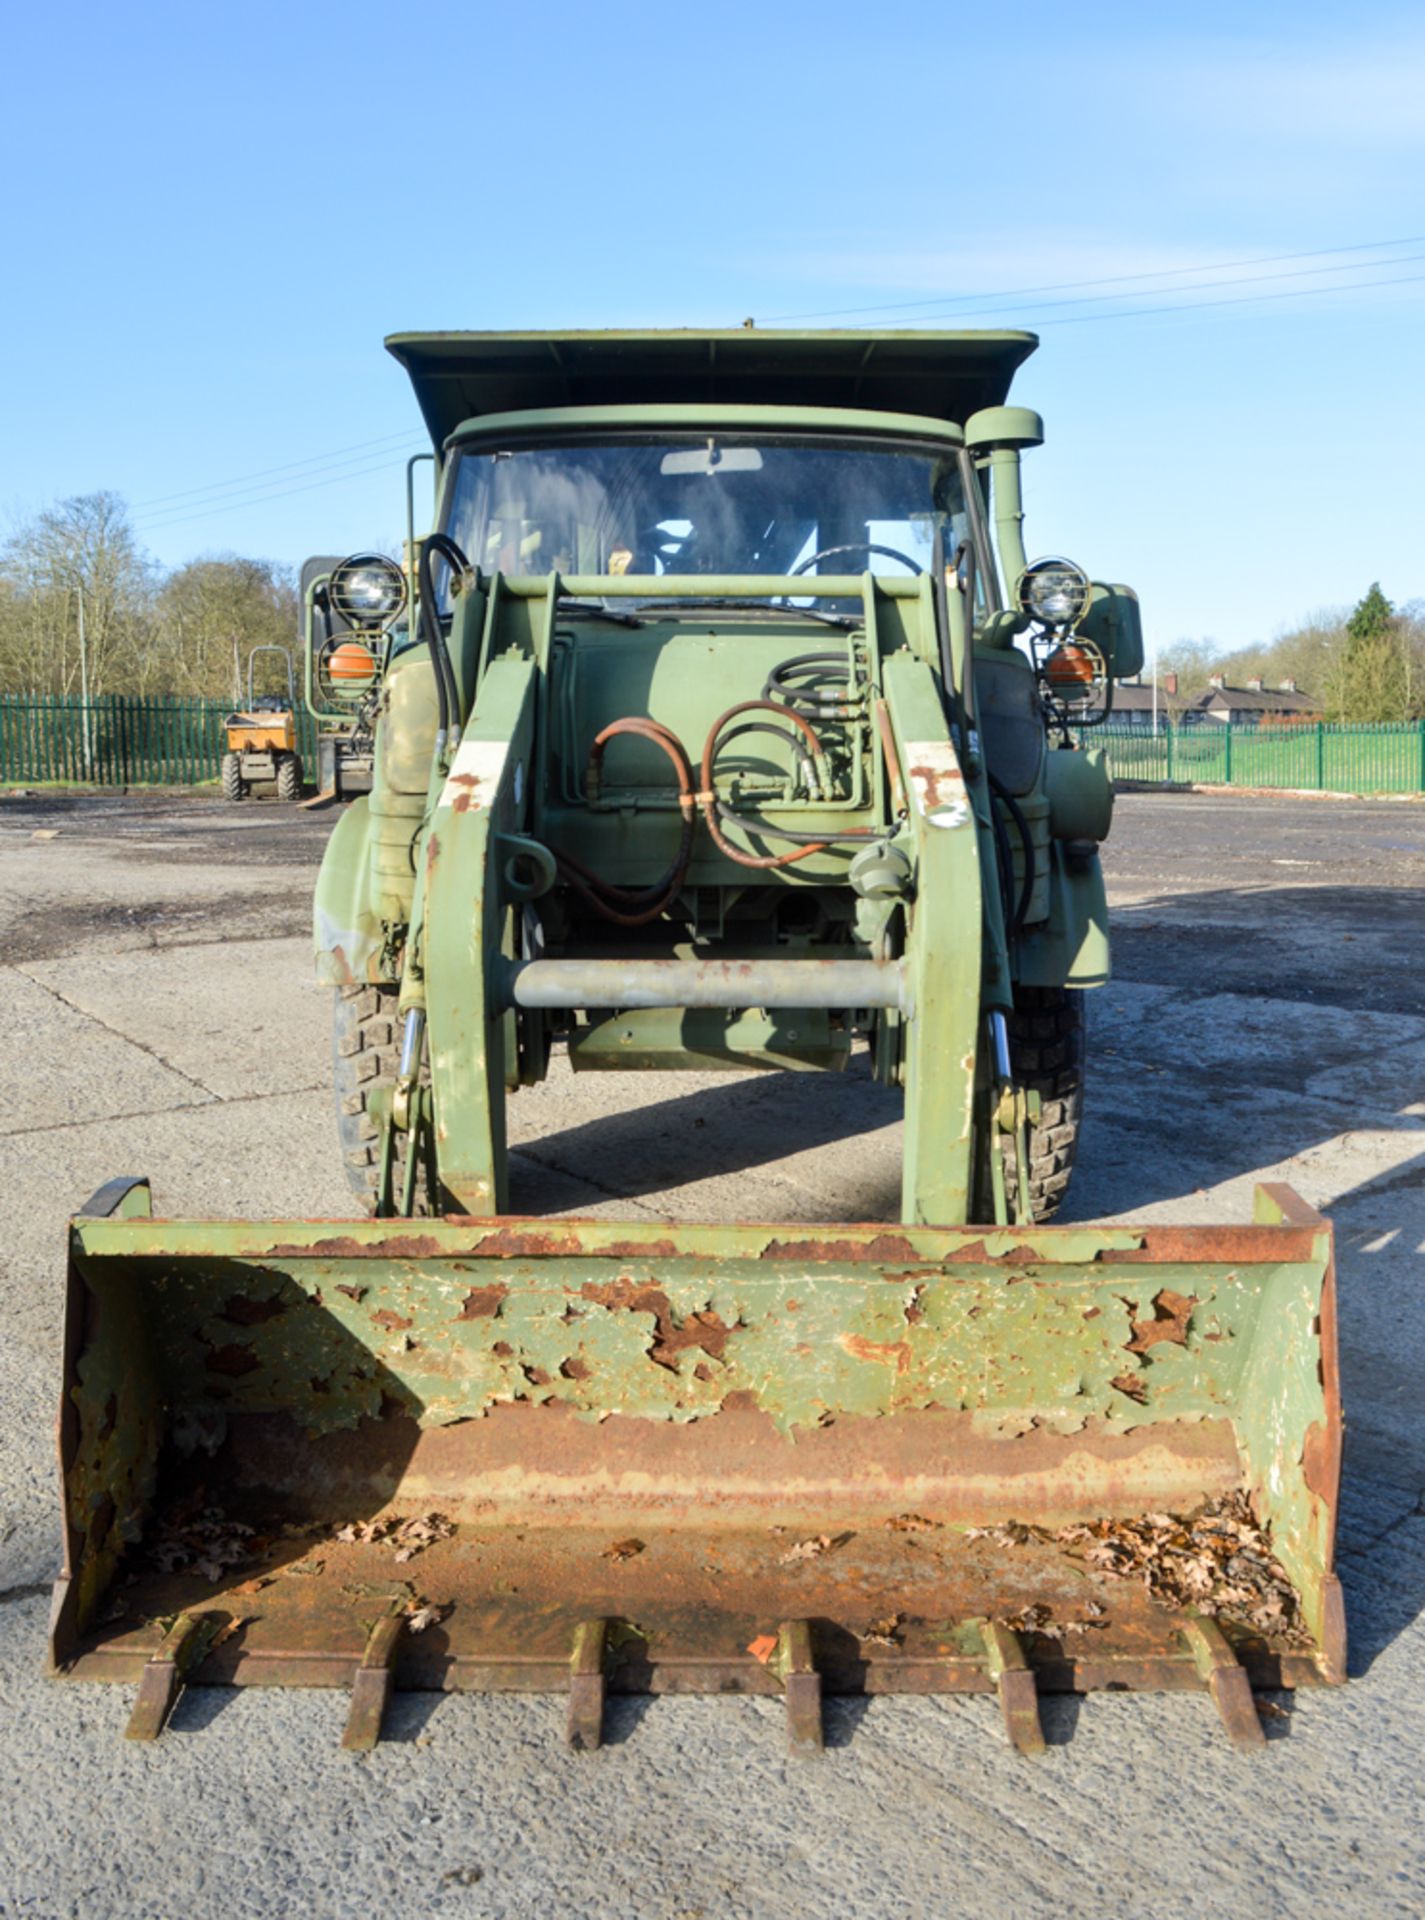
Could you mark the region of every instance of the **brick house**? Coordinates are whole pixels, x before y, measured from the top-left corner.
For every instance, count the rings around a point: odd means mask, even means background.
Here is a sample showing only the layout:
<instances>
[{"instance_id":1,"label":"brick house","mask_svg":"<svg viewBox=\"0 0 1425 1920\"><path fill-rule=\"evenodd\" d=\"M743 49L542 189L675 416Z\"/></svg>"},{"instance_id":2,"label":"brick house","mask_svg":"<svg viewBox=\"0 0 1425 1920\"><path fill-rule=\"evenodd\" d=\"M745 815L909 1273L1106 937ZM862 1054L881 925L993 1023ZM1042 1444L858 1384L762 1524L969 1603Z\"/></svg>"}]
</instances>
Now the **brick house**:
<instances>
[{"instance_id":1,"label":"brick house","mask_svg":"<svg viewBox=\"0 0 1425 1920\"><path fill-rule=\"evenodd\" d=\"M1213 675L1206 691L1187 704L1182 717L1185 722L1229 723L1238 726L1310 722L1321 719L1320 703L1300 692L1295 680L1287 679L1274 688L1267 688L1260 678L1250 678L1243 687L1228 686L1223 675Z\"/></svg>"}]
</instances>

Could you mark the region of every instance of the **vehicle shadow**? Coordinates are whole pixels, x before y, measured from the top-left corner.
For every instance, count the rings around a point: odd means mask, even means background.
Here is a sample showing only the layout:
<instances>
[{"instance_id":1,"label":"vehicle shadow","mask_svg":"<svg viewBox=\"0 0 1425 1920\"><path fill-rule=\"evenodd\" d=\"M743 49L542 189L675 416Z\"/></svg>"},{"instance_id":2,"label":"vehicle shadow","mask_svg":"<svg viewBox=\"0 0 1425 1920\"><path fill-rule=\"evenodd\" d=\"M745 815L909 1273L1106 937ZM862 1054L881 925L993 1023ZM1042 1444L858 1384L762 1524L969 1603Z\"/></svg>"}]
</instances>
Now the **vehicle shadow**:
<instances>
[{"instance_id":1,"label":"vehicle shadow","mask_svg":"<svg viewBox=\"0 0 1425 1920\"><path fill-rule=\"evenodd\" d=\"M527 1140L512 1139L511 1204L516 1212L566 1207L567 1196L537 1171L545 1168L588 1183L613 1197L633 1199L664 1192L692 1182L768 1167L794 1153L837 1147L901 1124L902 1096L872 1080L867 1056L862 1052L841 1073L811 1074L770 1071L750 1080L742 1073L625 1111L609 1110L593 1119ZM885 1183L883 1204L890 1213L899 1208L899 1168L893 1181Z\"/></svg>"}]
</instances>

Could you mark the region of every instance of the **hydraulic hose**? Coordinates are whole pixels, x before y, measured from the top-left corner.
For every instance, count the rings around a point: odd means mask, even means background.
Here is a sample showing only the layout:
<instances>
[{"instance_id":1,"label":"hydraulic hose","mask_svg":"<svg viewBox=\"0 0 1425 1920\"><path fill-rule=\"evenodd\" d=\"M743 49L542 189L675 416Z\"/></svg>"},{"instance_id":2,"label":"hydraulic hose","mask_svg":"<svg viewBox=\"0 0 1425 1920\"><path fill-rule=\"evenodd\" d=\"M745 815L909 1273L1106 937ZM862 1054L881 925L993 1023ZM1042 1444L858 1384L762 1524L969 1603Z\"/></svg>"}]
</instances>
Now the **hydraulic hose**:
<instances>
[{"instance_id":1,"label":"hydraulic hose","mask_svg":"<svg viewBox=\"0 0 1425 1920\"><path fill-rule=\"evenodd\" d=\"M418 571L421 627L431 659L436 682L438 709L438 752L442 753L451 733L460 727L459 693L449 650L437 610L432 561L438 555L446 559L451 568L465 575L471 572L470 561L458 544L444 534L432 533L422 541Z\"/></svg>"},{"instance_id":2,"label":"hydraulic hose","mask_svg":"<svg viewBox=\"0 0 1425 1920\"><path fill-rule=\"evenodd\" d=\"M599 733L590 750L586 783L593 794L601 783L603 758L609 741L622 734L633 734L658 746L671 761L678 781L681 824L679 845L672 865L655 884L641 889L624 888L603 880L572 855L553 848L556 861L568 885L604 918L617 925L635 927L649 923L665 911L681 888L691 855L695 812L692 766L681 743L670 730L649 718L630 716L612 722Z\"/></svg>"},{"instance_id":3,"label":"hydraulic hose","mask_svg":"<svg viewBox=\"0 0 1425 1920\"><path fill-rule=\"evenodd\" d=\"M845 652L821 650L790 657L774 667L763 687L762 698L768 701L775 693L788 710L798 710L829 718L849 718L850 670ZM818 692L809 688L790 688L784 683L787 677L798 672L819 674L835 688L840 686L842 693Z\"/></svg>"},{"instance_id":4,"label":"hydraulic hose","mask_svg":"<svg viewBox=\"0 0 1425 1920\"><path fill-rule=\"evenodd\" d=\"M700 770L701 788L696 797L711 838L725 856L742 866L764 870L785 867L842 841L875 838L874 830L860 829L804 834L791 829L773 828L755 817L745 816L724 807L717 797L713 782L714 763L721 740L733 720L746 712L769 711L789 720L800 730L816 760L821 759L821 742L808 720L794 707L765 699L743 702L727 710L714 721L704 744ZM788 852L772 855L755 855L735 846L722 831L723 819L736 823L745 832L788 840L796 843Z\"/></svg>"},{"instance_id":5,"label":"hydraulic hose","mask_svg":"<svg viewBox=\"0 0 1425 1920\"><path fill-rule=\"evenodd\" d=\"M1034 848L1025 815L1016 798L990 772L989 779L992 792L1004 805L1013 820L1019 834L1023 851L1024 871L1019 897L1011 921L1010 932L1018 932L1025 923L1036 879L1036 864Z\"/></svg>"}]
</instances>

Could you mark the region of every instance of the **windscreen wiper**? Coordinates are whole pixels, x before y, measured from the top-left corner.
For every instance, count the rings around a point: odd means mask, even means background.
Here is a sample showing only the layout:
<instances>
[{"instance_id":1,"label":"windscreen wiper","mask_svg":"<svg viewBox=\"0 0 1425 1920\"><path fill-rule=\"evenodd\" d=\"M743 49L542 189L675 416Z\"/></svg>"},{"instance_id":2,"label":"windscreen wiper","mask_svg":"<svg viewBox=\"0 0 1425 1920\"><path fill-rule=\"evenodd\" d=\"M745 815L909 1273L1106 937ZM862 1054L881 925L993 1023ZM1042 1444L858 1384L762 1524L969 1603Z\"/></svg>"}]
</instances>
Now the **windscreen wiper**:
<instances>
[{"instance_id":1,"label":"windscreen wiper","mask_svg":"<svg viewBox=\"0 0 1425 1920\"><path fill-rule=\"evenodd\" d=\"M616 611L598 603L567 596L559 598L556 604L561 613L576 614L628 627L642 627L645 623L636 613Z\"/></svg>"},{"instance_id":2,"label":"windscreen wiper","mask_svg":"<svg viewBox=\"0 0 1425 1920\"><path fill-rule=\"evenodd\" d=\"M637 603L644 609L667 607L673 609L740 609L752 615L779 614L817 622L843 629L859 628L863 623L859 616L834 613L826 610L760 602L739 597L713 597L680 596L663 601Z\"/></svg>"}]
</instances>

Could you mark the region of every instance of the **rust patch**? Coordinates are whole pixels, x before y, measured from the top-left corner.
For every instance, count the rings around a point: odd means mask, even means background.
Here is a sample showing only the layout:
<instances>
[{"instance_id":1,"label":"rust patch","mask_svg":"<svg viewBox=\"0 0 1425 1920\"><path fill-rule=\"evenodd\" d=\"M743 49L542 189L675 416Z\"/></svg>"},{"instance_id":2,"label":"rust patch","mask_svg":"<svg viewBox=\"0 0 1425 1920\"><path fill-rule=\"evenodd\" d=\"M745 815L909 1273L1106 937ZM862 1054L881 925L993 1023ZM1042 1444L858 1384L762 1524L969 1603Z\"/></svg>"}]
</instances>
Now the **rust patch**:
<instances>
[{"instance_id":1,"label":"rust patch","mask_svg":"<svg viewBox=\"0 0 1425 1920\"><path fill-rule=\"evenodd\" d=\"M358 1240L348 1235L332 1237L307 1244L276 1244L265 1250L269 1257L299 1259L311 1257L332 1258L404 1258L415 1259L438 1258L444 1250L434 1235L392 1235L370 1242Z\"/></svg>"},{"instance_id":2,"label":"rust patch","mask_svg":"<svg viewBox=\"0 0 1425 1920\"><path fill-rule=\"evenodd\" d=\"M457 816L477 808L475 794L479 784L478 776L474 774L453 774L448 778L447 786L456 790L452 802L452 812Z\"/></svg>"},{"instance_id":3,"label":"rust patch","mask_svg":"<svg viewBox=\"0 0 1425 1920\"><path fill-rule=\"evenodd\" d=\"M94 1553L100 1548L112 1529L117 1515L116 1505L111 1495L106 1492L96 1502L90 1522L84 1536L84 1549L85 1554Z\"/></svg>"},{"instance_id":4,"label":"rust patch","mask_svg":"<svg viewBox=\"0 0 1425 1920\"><path fill-rule=\"evenodd\" d=\"M390 1309L381 1309L372 1314L372 1320L375 1325L389 1331L405 1331L415 1323L412 1318L403 1316Z\"/></svg>"},{"instance_id":5,"label":"rust patch","mask_svg":"<svg viewBox=\"0 0 1425 1920\"><path fill-rule=\"evenodd\" d=\"M909 1342L876 1342L859 1335L844 1333L838 1336L838 1343L846 1353L857 1359L893 1366L898 1375L909 1370L911 1359Z\"/></svg>"},{"instance_id":6,"label":"rust patch","mask_svg":"<svg viewBox=\"0 0 1425 1920\"><path fill-rule=\"evenodd\" d=\"M456 1318L461 1321L471 1321L498 1316L508 1292L508 1287L501 1283L494 1283L486 1286L470 1288Z\"/></svg>"},{"instance_id":7,"label":"rust patch","mask_svg":"<svg viewBox=\"0 0 1425 1920\"><path fill-rule=\"evenodd\" d=\"M496 1358L507 1359L512 1357L514 1350L510 1343L503 1341L496 1341L492 1346L491 1351Z\"/></svg>"},{"instance_id":8,"label":"rust patch","mask_svg":"<svg viewBox=\"0 0 1425 1920\"><path fill-rule=\"evenodd\" d=\"M729 1335L735 1331L713 1311L699 1311L689 1314L681 1325L675 1324L669 1298L661 1289L622 1278L610 1284L587 1283L580 1289L582 1296L608 1309L647 1313L655 1319L654 1335L647 1352L654 1363L678 1372L677 1354L693 1348L701 1349L710 1359L722 1360Z\"/></svg>"},{"instance_id":9,"label":"rust patch","mask_svg":"<svg viewBox=\"0 0 1425 1920\"><path fill-rule=\"evenodd\" d=\"M1042 1251L1026 1244L1015 1246L1002 1253L991 1255L984 1240L976 1240L965 1244L949 1252L946 1257L950 1262L972 1262L993 1265L1013 1264L1017 1266L1045 1264L1047 1257Z\"/></svg>"},{"instance_id":10,"label":"rust patch","mask_svg":"<svg viewBox=\"0 0 1425 1920\"><path fill-rule=\"evenodd\" d=\"M550 1385L553 1377L544 1369L538 1366L524 1365L522 1371L528 1383L541 1387Z\"/></svg>"},{"instance_id":11,"label":"rust patch","mask_svg":"<svg viewBox=\"0 0 1425 1920\"><path fill-rule=\"evenodd\" d=\"M577 1234L567 1232L561 1233L516 1225L499 1227L484 1234L469 1251L480 1258L533 1258L577 1255L586 1251Z\"/></svg>"},{"instance_id":12,"label":"rust patch","mask_svg":"<svg viewBox=\"0 0 1425 1920\"><path fill-rule=\"evenodd\" d=\"M621 1240L611 1242L599 1250L600 1256L621 1259L652 1259L677 1257L678 1251L676 1243L667 1237L649 1241Z\"/></svg>"},{"instance_id":13,"label":"rust patch","mask_svg":"<svg viewBox=\"0 0 1425 1920\"><path fill-rule=\"evenodd\" d=\"M1304 1438L1301 1456L1302 1475L1309 1491L1333 1509L1338 1493L1339 1460L1337 1447L1327 1423L1316 1421L1308 1428Z\"/></svg>"},{"instance_id":14,"label":"rust patch","mask_svg":"<svg viewBox=\"0 0 1425 1920\"><path fill-rule=\"evenodd\" d=\"M792 1241L773 1240L763 1249L762 1258L774 1260L804 1260L833 1263L856 1262L916 1261L916 1250L904 1236L885 1232L864 1240L808 1238Z\"/></svg>"},{"instance_id":15,"label":"rust patch","mask_svg":"<svg viewBox=\"0 0 1425 1920\"><path fill-rule=\"evenodd\" d=\"M908 776L917 786L927 811L940 806L946 797L941 791L942 783L949 789L949 798L955 801L964 797L964 784L962 776L951 767L937 767L925 764L909 766Z\"/></svg>"},{"instance_id":16,"label":"rust patch","mask_svg":"<svg viewBox=\"0 0 1425 1920\"><path fill-rule=\"evenodd\" d=\"M260 1364L258 1356L251 1348L238 1344L230 1344L210 1351L205 1355L205 1367L208 1371L233 1376L241 1375L256 1369Z\"/></svg>"},{"instance_id":17,"label":"rust patch","mask_svg":"<svg viewBox=\"0 0 1425 1920\"><path fill-rule=\"evenodd\" d=\"M904 1316L908 1325L913 1326L920 1324L924 1319L924 1310L919 1302L924 1291L924 1284L918 1284L914 1289L913 1297L904 1310Z\"/></svg>"},{"instance_id":18,"label":"rust patch","mask_svg":"<svg viewBox=\"0 0 1425 1920\"><path fill-rule=\"evenodd\" d=\"M572 1381L582 1381L589 1378L591 1370L586 1362L580 1356L571 1356L562 1362L559 1369L561 1376Z\"/></svg>"},{"instance_id":19,"label":"rust patch","mask_svg":"<svg viewBox=\"0 0 1425 1920\"><path fill-rule=\"evenodd\" d=\"M1309 1231L1276 1226L1151 1227L1144 1229L1137 1249L1106 1248L1096 1257L1104 1263L1145 1261L1187 1265L1196 1263L1265 1264L1288 1261L1310 1262L1315 1256L1312 1236Z\"/></svg>"},{"instance_id":20,"label":"rust patch","mask_svg":"<svg viewBox=\"0 0 1425 1920\"><path fill-rule=\"evenodd\" d=\"M365 1287L343 1284L339 1284L335 1287L337 1292L349 1298L355 1303L359 1303L364 1297L367 1291Z\"/></svg>"},{"instance_id":21,"label":"rust patch","mask_svg":"<svg viewBox=\"0 0 1425 1920\"><path fill-rule=\"evenodd\" d=\"M1123 1374L1113 1379L1110 1383L1114 1389L1140 1404L1146 1403L1147 1391L1145 1382L1136 1374Z\"/></svg>"},{"instance_id":22,"label":"rust patch","mask_svg":"<svg viewBox=\"0 0 1425 1920\"><path fill-rule=\"evenodd\" d=\"M1192 1312L1199 1302L1196 1296L1189 1296L1164 1288L1154 1298L1152 1320L1131 1322L1133 1337L1126 1345L1126 1351L1141 1354L1162 1341L1186 1347L1188 1328ZM1125 1300L1124 1304L1133 1312L1133 1302Z\"/></svg>"},{"instance_id":23,"label":"rust patch","mask_svg":"<svg viewBox=\"0 0 1425 1920\"><path fill-rule=\"evenodd\" d=\"M242 1295L234 1295L229 1298L218 1317L230 1324L238 1326L253 1326L280 1315L285 1311L285 1306L279 1295L275 1294L265 1299L255 1299Z\"/></svg>"}]
</instances>

